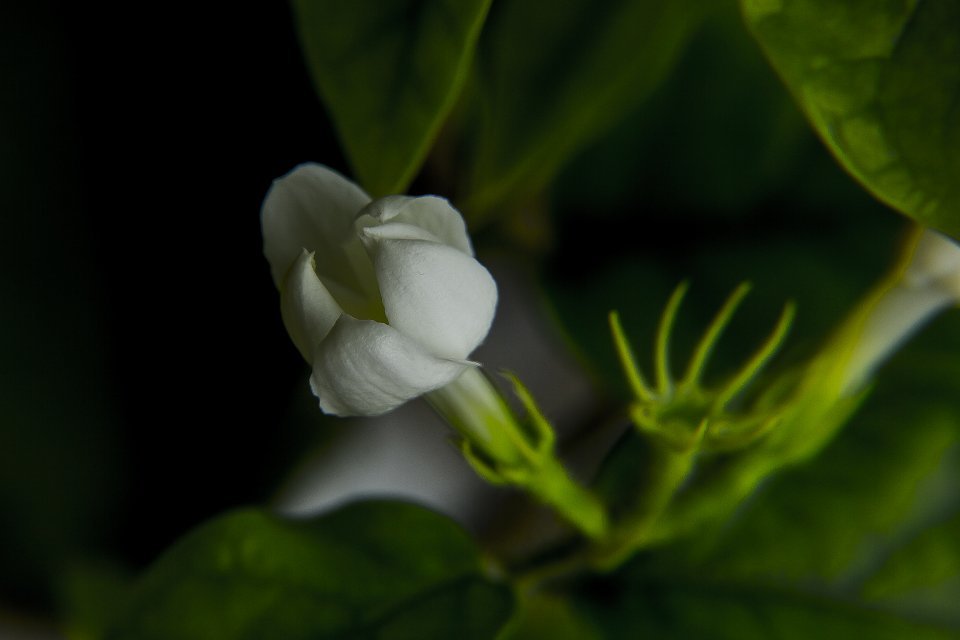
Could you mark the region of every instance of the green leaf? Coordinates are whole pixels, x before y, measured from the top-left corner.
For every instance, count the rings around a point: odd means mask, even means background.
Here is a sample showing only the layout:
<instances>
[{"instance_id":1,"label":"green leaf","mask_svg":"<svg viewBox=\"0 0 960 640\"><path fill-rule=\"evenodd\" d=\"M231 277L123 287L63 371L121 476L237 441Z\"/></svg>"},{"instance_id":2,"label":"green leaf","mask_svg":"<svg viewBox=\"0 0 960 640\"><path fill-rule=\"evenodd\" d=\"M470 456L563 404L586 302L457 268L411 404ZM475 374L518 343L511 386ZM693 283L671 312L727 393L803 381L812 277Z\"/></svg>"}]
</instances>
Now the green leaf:
<instances>
[{"instance_id":1,"label":"green leaf","mask_svg":"<svg viewBox=\"0 0 960 640\"><path fill-rule=\"evenodd\" d=\"M865 586L865 595L869 600L900 608L911 613L931 616L944 615L960 628L960 610L956 605L960 599L960 512L940 525L927 529L893 554Z\"/></svg>"},{"instance_id":2,"label":"green leaf","mask_svg":"<svg viewBox=\"0 0 960 640\"><path fill-rule=\"evenodd\" d=\"M651 209L669 206L717 210L716 216L741 217L791 179L820 145L793 101L746 30L736 2L722 2L693 37L671 74L648 100L570 162L553 185L552 196L566 207L594 208L615 198L642 201Z\"/></svg>"},{"instance_id":3,"label":"green leaf","mask_svg":"<svg viewBox=\"0 0 960 640\"><path fill-rule=\"evenodd\" d=\"M374 196L404 192L420 167L440 127L459 95L490 0L387 0L371 5L333 0L294 0L293 5L305 56L315 84L330 113L360 184Z\"/></svg>"},{"instance_id":4,"label":"green leaf","mask_svg":"<svg viewBox=\"0 0 960 640\"><path fill-rule=\"evenodd\" d=\"M736 584L674 581L670 582L637 582L629 582L625 588L614 596L598 585L590 585L607 598L603 601L596 595L586 593L581 606L605 632L604 638L611 640L633 638L720 640L787 640L869 638L873 640L944 640L956 638L956 631L915 622L856 603L840 601L815 596L796 590L760 589Z\"/></svg>"},{"instance_id":5,"label":"green leaf","mask_svg":"<svg viewBox=\"0 0 960 640\"><path fill-rule=\"evenodd\" d=\"M833 0L741 0L746 19L773 64L807 114L815 129L844 167L876 197L926 225L960 236L960 96L960 3L955 0L898 0L837 2Z\"/></svg>"},{"instance_id":6,"label":"green leaf","mask_svg":"<svg viewBox=\"0 0 960 640\"><path fill-rule=\"evenodd\" d=\"M469 179L470 205L482 210L500 203L510 194L529 195L544 185L572 154L619 119L657 86L670 68L691 30L705 13L700 0L634 2L627 0L599 3L581 0L560 3L531 0L512 0L494 4L480 43L475 91L480 102L480 119L474 135L475 148L470 155L473 165Z\"/></svg>"},{"instance_id":7,"label":"green leaf","mask_svg":"<svg viewBox=\"0 0 960 640\"><path fill-rule=\"evenodd\" d=\"M602 640L607 637L581 613L571 606L566 599L545 591L537 591L527 595L523 601L517 617L497 640Z\"/></svg>"},{"instance_id":8,"label":"green leaf","mask_svg":"<svg viewBox=\"0 0 960 640\"><path fill-rule=\"evenodd\" d=\"M699 570L729 578L777 584L815 584L844 589L855 587L900 536L906 522L925 499L929 484L951 448L960 443L960 415L944 406L913 406L897 398L887 399L878 394L870 399L841 436L812 463L781 473L719 537L692 543L694 555L704 557L697 564Z\"/></svg>"},{"instance_id":9,"label":"green leaf","mask_svg":"<svg viewBox=\"0 0 960 640\"><path fill-rule=\"evenodd\" d=\"M430 637L491 638L506 621L513 606L509 589L492 583L484 575L476 549L466 534L448 519L418 506L391 502L356 503L314 520L288 520L254 509L241 510L213 520L187 536L160 558L141 580L108 638L247 640L265 638L425 638Z\"/></svg>"}]
</instances>

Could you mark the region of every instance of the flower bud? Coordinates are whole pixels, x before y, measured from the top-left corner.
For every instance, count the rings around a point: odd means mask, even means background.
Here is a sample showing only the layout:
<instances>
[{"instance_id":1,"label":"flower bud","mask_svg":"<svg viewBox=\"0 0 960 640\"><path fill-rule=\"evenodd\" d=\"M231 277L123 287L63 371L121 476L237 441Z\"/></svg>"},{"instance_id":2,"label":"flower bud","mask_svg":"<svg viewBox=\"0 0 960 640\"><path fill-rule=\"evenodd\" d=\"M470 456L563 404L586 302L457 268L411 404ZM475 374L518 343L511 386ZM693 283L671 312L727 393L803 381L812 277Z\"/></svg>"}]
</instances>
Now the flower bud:
<instances>
[{"instance_id":1,"label":"flower bud","mask_svg":"<svg viewBox=\"0 0 960 640\"><path fill-rule=\"evenodd\" d=\"M261 216L265 253L280 294L283 321L294 343L312 368L311 386L324 412L336 415L378 415L391 410L410 399L448 384L475 365L466 358L487 337L497 304L497 286L488 271L476 261L462 216L443 198L392 196L374 201L356 185L335 172L318 164L304 164L274 182L264 201Z\"/></svg>"}]
</instances>

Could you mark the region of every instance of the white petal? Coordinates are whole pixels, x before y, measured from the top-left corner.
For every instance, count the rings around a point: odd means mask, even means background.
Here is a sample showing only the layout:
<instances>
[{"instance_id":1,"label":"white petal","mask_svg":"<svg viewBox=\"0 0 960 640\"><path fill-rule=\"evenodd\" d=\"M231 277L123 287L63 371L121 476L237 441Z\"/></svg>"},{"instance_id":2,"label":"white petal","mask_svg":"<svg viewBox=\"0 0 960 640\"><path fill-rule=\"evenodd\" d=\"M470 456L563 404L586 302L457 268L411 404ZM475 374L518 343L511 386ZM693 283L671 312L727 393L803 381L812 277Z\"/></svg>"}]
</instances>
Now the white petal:
<instances>
[{"instance_id":1,"label":"white petal","mask_svg":"<svg viewBox=\"0 0 960 640\"><path fill-rule=\"evenodd\" d=\"M407 196L389 196L370 203L357 218L358 230L367 227L390 222L408 224L424 229L445 244L455 248L470 256L474 255L464 221L459 212L451 206L447 200L434 196L411 197Z\"/></svg>"},{"instance_id":2,"label":"white petal","mask_svg":"<svg viewBox=\"0 0 960 640\"><path fill-rule=\"evenodd\" d=\"M314 255L304 250L298 260L289 271L281 289L281 311L284 323L295 345L307 361L311 362L314 351L343 312L331 294L318 278L314 270Z\"/></svg>"},{"instance_id":3,"label":"white petal","mask_svg":"<svg viewBox=\"0 0 960 640\"><path fill-rule=\"evenodd\" d=\"M311 386L324 412L341 416L382 414L417 396L444 386L458 377L471 364L438 358L424 350L419 344L388 325L368 320L358 320L345 314L340 317L315 353Z\"/></svg>"},{"instance_id":4,"label":"white petal","mask_svg":"<svg viewBox=\"0 0 960 640\"><path fill-rule=\"evenodd\" d=\"M362 230L367 249L371 252L385 311L390 325L418 341L434 354L445 358L464 360L486 337L494 316L497 299L496 284L487 270L475 260L462 252L444 244L424 239L410 239L425 233L401 224L388 224Z\"/></svg>"},{"instance_id":5,"label":"white petal","mask_svg":"<svg viewBox=\"0 0 960 640\"><path fill-rule=\"evenodd\" d=\"M261 213L264 241L264 252L271 266L271 273L278 288L304 248L315 253L316 272L325 281L330 280L367 298L377 294L372 269L354 230L353 222L358 212L370 202L370 197L356 185L339 174L319 164L303 164L273 183L264 201Z\"/></svg>"},{"instance_id":6,"label":"white petal","mask_svg":"<svg viewBox=\"0 0 960 640\"><path fill-rule=\"evenodd\" d=\"M923 231L918 241L910 263L904 275L904 281L910 286L915 287L936 286L950 293L956 298L960 298L960 245L943 235L928 229Z\"/></svg>"},{"instance_id":7,"label":"white petal","mask_svg":"<svg viewBox=\"0 0 960 640\"><path fill-rule=\"evenodd\" d=\"M929 320L954 301L948 293L936 287L921 287L895 286L878 301L865 322L847 363L843 383L844 393L861 388L863 384L889 356Z\"/></svg>"}]
</instances>

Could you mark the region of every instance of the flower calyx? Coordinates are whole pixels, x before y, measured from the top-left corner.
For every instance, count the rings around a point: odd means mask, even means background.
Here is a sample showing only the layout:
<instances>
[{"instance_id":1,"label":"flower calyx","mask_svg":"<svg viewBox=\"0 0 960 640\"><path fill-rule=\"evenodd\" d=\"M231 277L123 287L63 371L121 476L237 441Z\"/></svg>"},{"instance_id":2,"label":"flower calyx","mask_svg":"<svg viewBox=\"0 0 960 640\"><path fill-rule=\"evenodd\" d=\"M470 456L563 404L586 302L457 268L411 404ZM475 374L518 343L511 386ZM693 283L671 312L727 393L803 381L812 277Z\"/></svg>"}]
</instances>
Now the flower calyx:
<instances>
[{"instance_id":1,"label":"flower calyx","mask_svg":"<svg viewBox=\"0 0 960 640\"><path fill-rule=\"evenodd\" d=\"M672 330L680 304L688 288L687 283L681 283L673 292L660 319L656 340L655 362L656 386L647 383L636 361L621 324L618 313L614 311L609 314L609 323L618 355L634 396L629 408L630 417L636 429L662 446L679 454L694 452L721 453L744 448L762 437L777 425L785 409L781 405L767 406L756 403L749 409L732 408L776 353L784 341L795 314L795 306L789 302L784 308L774 328L754 354L721 387L709 389L702 385L702 375L714 347L750 288L745 282L734 290L720 309L695 348L683 377L676 381L670 373L669 346Z\"/></svg>"}]
</instances>

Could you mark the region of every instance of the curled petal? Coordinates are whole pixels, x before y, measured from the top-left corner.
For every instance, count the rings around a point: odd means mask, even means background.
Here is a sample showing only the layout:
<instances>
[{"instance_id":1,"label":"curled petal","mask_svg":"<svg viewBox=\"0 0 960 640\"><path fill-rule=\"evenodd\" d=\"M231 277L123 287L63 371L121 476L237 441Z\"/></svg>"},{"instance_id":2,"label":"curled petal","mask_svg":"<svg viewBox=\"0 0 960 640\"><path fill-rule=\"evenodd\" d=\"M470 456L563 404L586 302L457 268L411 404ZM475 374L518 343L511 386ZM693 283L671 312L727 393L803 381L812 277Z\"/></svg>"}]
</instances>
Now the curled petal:
<instances>
[{"instance_id":1,"label":"curled petal","mask_svg":"<svg viewBox=\"0 0 960 640\"><path fill-rule=\"evenodd\" d=\"M342 416L359 415L369 416L382 414L421 394L444 386L458 377L471 364L439 358L427 352L422 346L390 326L370 320L358 320L345 314L339 318L314 354L311 387L319 399L320 406L325 413Z\"/></svg>"},{"instance_id":2,"label":"curled petal","mask_svg":"<svg viewBox=\"0 0 960 640\"><path fill-rule=\"evenodd\" d=\"M297 348L307 361L311 361L314 351L330 330L343 311L316 274L313 254L303 250L300 257L289 271L281 289L281 312L285 326Z\"/></svg>"},{"instance_id":3,"label":"curled petal","mask_svg":"<svg viewBox=\"0 0 960 640\"><path fill-rule=\"evenodd\" d=\"M339 174L319 164L303 164L273 183L265 199L261 213L264 241L264 252L270 264L274 283L279 287L304 248L315 253L316 272L325 280L329 279L366 297L377 296L372 269L354 230L353 222L358 212L370 202L370 197L356 185Z\"/></svg>"},{"instance_id":4,"label":"curled petal","mask_svg":"<svg viewBox=\"0 0 960 640\"><path fill-rule=\"evenodd\" d=\"M372 256L386 314L390 324L406 335L416 339L432 353L445 358L464 360L483 341L489 331L494 316L497 300L496 284L487 270L478 262L462 252L447 245L421 238L424 232L404 224L388 224L363 230L365 243Z\"/></svg>"},{"instance_id":5,"label":"curled petal","mask_svg":"<svg viewBox=\"0 0 960 640\"><path fill-rule=\"evenodd\" d=\"M357 217L358 230L379 224L398 223L416 226L428 232L444 244L451 246L472 257L474 253L462 216L445 199L434 196L411 197L407 196L388 196L370 203Z\"/></svg>"}]
</instances>

